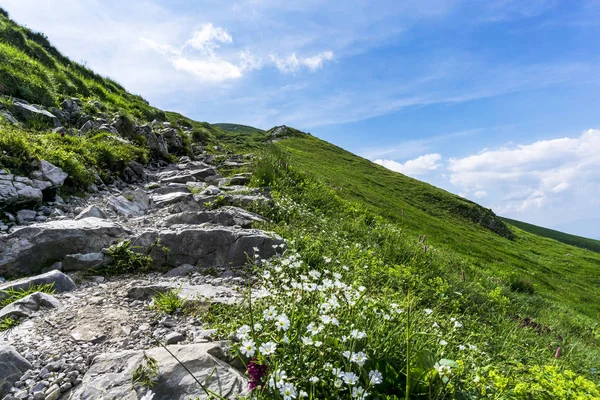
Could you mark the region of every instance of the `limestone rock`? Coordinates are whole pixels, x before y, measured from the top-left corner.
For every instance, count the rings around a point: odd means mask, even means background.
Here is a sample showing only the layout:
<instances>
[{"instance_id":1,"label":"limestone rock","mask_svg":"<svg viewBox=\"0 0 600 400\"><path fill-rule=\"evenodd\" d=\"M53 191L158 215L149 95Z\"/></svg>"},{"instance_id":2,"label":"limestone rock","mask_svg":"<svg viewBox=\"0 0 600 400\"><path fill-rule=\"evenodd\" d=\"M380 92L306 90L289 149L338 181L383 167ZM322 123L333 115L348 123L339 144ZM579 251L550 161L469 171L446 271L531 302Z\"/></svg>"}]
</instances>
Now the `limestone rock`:
<instances>
[{"instance_id":1,"label":"limestone rock","mask_svg":"<svg viewBox=\"0 0 600 400\"><path fill-rule=\"evenodd\" d=\"M199 266L224 265L233 265L238 266L247 264L248 257L253 257L256 247L261 257L267 258L277 254L273 246L282 244L283 240L277 235L268 236L265 232L257 230L245 230L228 227L177 225L169 229L158 231L148 231L143 233L134 241L134 245L147 246L159 239L161 244L169 249L167 261L176 265L187 264ZM163 263L165 259L164 251L155 246L150 253L157 263Z\"/></svg>"},{"instance_id":2,"label":"limestone rock","mask_svg":"<svg viewBox=\"0 0 600 400\"><path fill-rule=\"evenodd\" d=\"M182 224L192 225L208 223L225 226L233 226L237 225L247 229L255 222L264 222L265 220L260 216L237 207L223 207L213 211L185 212L173 215L166 218L162 221L162 225L167 227Z\"/></svg>"},{"instance_id":3,"label":"limestone rock","mask_svg":"<svg viewBox=\"0 0 600 400\"><path fill-rule=\"evenodd\" d=\"M71 254L66 256L62 262L63 271L69 272L72 271L87 271L93 269L99 268L105 265L111 261L111 257L107 256L99 251L95 253L81 254Z\"/></svg>"},{"instance_id":4,"label":"limestone rock","mask_svg":"<svg viewBox=\"0 0 600 400\"><path fill-rule=\"evenodd\" d=\"M102 398L109 399L138 400L138 395L131 385L133 372L142 361L145 352L139 351L125 351L123 352L102 354L96 358L83 380L82 384L75 389L71 398L77 400ZM202 382L208 378L207 388L225 398L234 398L238 394L243 395L247 393L247 380L241 373L228 364L209 353L216 345L211 343L169 346L169 350ZM191 398L207 399L206 394L178 362L164 348L154 348L146 351L147 355L156 359L160 367L160 371L154 391L154 400L187 400Z\"/></svg>"},{"instance_id":5,"label":"limestone rock","mask_svg":"<svg viewBox=\"0 0 600 400\"><path fill-rule=\"evenodd\" d=\"M32 368L31 364L17 352L13 346L0 345L0 398L8 393L8 391L19 378L28 370Z\"/></svg>"},{"instance_id":6,"label":"limestone rock","mask_svg":"<svg viewBox=\"0 0 600 400\"><path fill-rule=\"evenodd\" d=\"M47 293L35 292L6 306L0 310L0 320L1 320L7 317L29 317L42 308L57 308L61 305L56 298Z\"/></svg>"},{"instance_id":7,"label":"limestone rock","mask_svg":"<svg viewBox=\"0 0 600 400\"><path fill-rule=\"evenodd\" d=\"M75 218L77 220L87 218L95 218L106 219L107 217L106 215L101 209L94 205L90 205L80 212Z\"/></svg>"},{"instance_id":8,"label":"limestone rock","mask_svg":"<svg viewBox=\"0 0 600 400\"><path fill-rule=\"evenodd\" d=\"M19 99L15 99L11 107L11 113L17 118L24 121L38 121L45 124L51 125L54 127L58 127L61 125L59 119L54 115L49 112L42 107L29 104L24 101Z\"/></svg>"},{"instance_id":9,"label":"limestone rock","mask_svg":"<svg viewBox=\"0 0 600 400\"><path fill-rule=\"evenodd\" d=\"M71 278L59 271L54 270L44 274L25 278L6 282L0 284L0 301L3 297L3 291L10 289L15 290L26 289L34 285L54 284L53 288L57 293L70 291L75 289L76 285L71 279Z\"/></svg>"},{"instance_id":10,"label":"limestone rock","mask_svg":"<svg viewBox=\"0 0 600 400\"><path fill-rule=\"evenodd\" d=\"M18 228L8 235L0 237L0 275L8 277L36 273L42 270L46 266L63 259L67 254L88 253L97 252L104 248L109 246L118 239L128 235L128 231L121 226L112 222L96 218L86 218L78 220L60 220L42 223L38 223L25 227Z\"/></svg>"}]
</instances>

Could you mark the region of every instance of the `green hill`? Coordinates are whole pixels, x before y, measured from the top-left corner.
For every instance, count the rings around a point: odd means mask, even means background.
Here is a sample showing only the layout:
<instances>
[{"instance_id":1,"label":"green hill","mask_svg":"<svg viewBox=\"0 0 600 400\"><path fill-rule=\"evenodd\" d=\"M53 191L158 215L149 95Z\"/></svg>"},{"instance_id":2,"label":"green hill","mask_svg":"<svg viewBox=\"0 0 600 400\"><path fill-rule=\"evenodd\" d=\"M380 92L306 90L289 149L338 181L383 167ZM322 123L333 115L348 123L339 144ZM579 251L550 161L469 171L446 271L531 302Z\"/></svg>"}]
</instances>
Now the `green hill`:
<instances>
[{"instance_id":1,"label":"green hill","mask_svg":"<svg viewBox=\"0 0 600 400\"><path fill-rule=\"evenodd\" d=\"M547 228L545 228L519 221L503 217L501 217L502 220L511 225L530 233L540 236L549 238L570 245L600 253L600 241L579 236L573 235Z\"/></svg>"},{"instance_id":2,"label":"green hill","mask_svg":"<svg viewBox=\"0 0 600 400\"><path fill-rule=\"evenodd\" d=\"M430 185L389 170L312 136L307 136L282 140L276 145L289 152L291 161L302 171L325 183L342 198L365 205L369 210L397 224L416 239L420 235L426 235L428 242L467 257L475 266L509 282L520 277L531 281L539 292L566 308L578 311L593 318L600 313L600 255L513 227L513 236L494 232L487 227L489 221L494 221L496 229L500 229L495 218L482 207Z\"/></svg>"}]
</instances>

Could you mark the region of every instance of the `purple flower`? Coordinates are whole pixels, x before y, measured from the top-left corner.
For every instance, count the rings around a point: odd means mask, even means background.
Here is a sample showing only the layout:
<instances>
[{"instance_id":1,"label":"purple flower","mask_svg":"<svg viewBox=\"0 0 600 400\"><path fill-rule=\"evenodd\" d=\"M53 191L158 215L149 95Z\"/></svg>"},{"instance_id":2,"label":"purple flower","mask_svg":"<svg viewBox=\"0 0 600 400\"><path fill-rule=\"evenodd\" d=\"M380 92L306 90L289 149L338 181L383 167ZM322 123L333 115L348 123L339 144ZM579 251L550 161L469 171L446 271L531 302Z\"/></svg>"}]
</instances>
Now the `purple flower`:
<instances>
[{"instance_id":1,"label":"purple flower","mask_svg":"<svg viewBox=\"0 0 600 400\"><path fill-rule=\"evenodd\" d=\"M250 377L249 389L252 390L258 386L262 385L262 379L266 374L268 367L265 365L257 364L256 359L253 359L248 365L247 369Z\"/></svg>"}]
</instances>

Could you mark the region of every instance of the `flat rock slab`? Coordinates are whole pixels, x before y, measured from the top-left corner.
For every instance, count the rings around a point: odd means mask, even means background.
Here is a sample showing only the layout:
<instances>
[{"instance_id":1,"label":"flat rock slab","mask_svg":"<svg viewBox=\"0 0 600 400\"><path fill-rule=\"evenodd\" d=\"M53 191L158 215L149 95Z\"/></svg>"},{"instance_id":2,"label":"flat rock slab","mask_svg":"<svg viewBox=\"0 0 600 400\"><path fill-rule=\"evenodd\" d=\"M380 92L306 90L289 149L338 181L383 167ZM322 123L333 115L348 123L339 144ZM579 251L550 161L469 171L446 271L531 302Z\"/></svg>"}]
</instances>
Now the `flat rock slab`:
<instances>
[{"instance_id":1,"label":"flat rock slab","mask_svg":"<svg viewBox=\"0 0 600 400\"><path fill-rule=\"evenodd\" d=\"M81 385L76 388L71 398L75 400L94 399L113 399L136 400L140 397L132 387L132 376L135 370L142 362L144 356L144 351L125 351L123 352L101 354L95 358L92 365L84 377ZM207 343L198 344L169 346L168 348L194 375L201 382L206 381L207 388L225 398L234 399L238 394L242 395L247 393L248 384L246 378L237 370L230 365L211 354L219 354L219 344ZM174 400L207 399L206 394L178 362L164 349L160 347L147 350L145 354L157 360L160 370L154 389L154 400Z\"/></svg>"},{"instance_id":2,"label":"flat rock slab","mask_svg":"<svg viewBox=\"0 0 600 400\"><path fill-rule=\"evenodd\" d=\"M36 273L58 261L62 260L66 255L79 253L84 254L98 252L102 249L109 246L120 238L127 236L130 232L118 224L109 221L96 218L86 218L78 220L61 220L43 223L39 223L17 229L8 235L0 237L0 276L8 277L22 275L28 275Z\"/></svg>"},{"instance_id":3,"label":"flat rock slab","mask_svg":"<svg viewBox=\"0 0 600 400\"><path fill-rule=\"evenodd\" d=\"M53 284L54 289L56 293L72 291L76 288L75 283L68 276L57 270L53 270L44 274L7 282L0 284L0 301L4 296L3 292L10 289L15 290L27 289L35 285Z\"/></svg>"}]
</instances>

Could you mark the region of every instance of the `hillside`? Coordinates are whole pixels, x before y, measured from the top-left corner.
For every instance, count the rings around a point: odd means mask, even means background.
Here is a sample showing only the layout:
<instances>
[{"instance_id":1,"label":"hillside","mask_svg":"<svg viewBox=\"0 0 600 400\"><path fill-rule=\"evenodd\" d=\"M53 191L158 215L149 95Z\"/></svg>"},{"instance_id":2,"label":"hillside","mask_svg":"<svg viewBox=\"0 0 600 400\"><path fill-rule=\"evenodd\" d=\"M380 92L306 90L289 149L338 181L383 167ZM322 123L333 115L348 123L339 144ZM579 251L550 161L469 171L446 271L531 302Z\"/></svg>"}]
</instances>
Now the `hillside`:
<instances>
[{"instance_id":1,"label":"hillside","mask_svg":"<svg viewBox=\"0 0 600 400\"><path fill-rule=\"evenodd\" d=\"M511 225L530 233L540 236L552 239L567 244L584 249L590 250L596 252L600 252L600 241L566 233L547 228L545 228L519 221L503 217L501 219Z\"/></svg>"},{"instance_id":2,"label":"hillside","mask_svg":"<svg viewBox=\"0 0 600 400\"><path fill-rule=\"evenodd\" d=\"M513 227L514 238L510 239L494 233L477 223L481 218L471 219L472 215L485 214L485 210L461 198L422 182L391 171L314 137L307 136L283 141L277 145L289 152L292 162L301 170L324 182L342 198L363 204L372 211L396 223L412 237L426 235L428 242L468 257L475 266L508 282L520 278L531 281L537 290L567 309L573 309L594 318L600 312L600 293L596 290L600 285L600 255L548 239Z\"/></svg>"},{"instance_id":3,"label":"hillside","mask_svg":"<svg viewBox=\"0 0 600 400\"><path fill-rule=\"evenodd\" d=\"M73 399L124 398L142 400L186 400L190 398L323 399L600 399L600 322L600 254L566 244L505 222L484 207L422 182L391 171L292 127L278 126L266 131L243 125L194 121L178 113L156 109L109 78L102 77L61 55L43 36L15 23L0 8L0 332L0 397L7 399Z\"/></svg>"}]
</instances>

